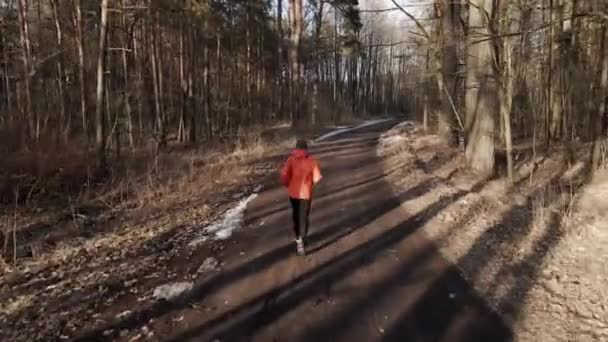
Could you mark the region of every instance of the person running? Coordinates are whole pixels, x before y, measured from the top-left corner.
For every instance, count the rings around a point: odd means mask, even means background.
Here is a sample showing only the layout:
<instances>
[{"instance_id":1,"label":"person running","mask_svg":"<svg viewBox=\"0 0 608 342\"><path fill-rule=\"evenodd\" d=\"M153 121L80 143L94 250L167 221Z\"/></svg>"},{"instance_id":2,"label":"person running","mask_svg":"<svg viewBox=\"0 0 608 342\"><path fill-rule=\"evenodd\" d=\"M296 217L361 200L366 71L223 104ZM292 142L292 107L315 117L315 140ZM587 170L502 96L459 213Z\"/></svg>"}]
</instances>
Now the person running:
<instances>
[{"instance_id":1,"label":"person running","mask_svg":"<svg viewBox=\"0 0 608 342\"><path fill-rule=\"evenodd\" d=\"M305 246L309 223L309 217L311 208L313 187L322 179L322 177L318 163L308 152L308 143L304 140L297 140L296 147L280 170L280 178L282 183L287 189L292 209L293 229L294 229L297 252L300 256L305 254Z\"/></svg>"}]
</instances>

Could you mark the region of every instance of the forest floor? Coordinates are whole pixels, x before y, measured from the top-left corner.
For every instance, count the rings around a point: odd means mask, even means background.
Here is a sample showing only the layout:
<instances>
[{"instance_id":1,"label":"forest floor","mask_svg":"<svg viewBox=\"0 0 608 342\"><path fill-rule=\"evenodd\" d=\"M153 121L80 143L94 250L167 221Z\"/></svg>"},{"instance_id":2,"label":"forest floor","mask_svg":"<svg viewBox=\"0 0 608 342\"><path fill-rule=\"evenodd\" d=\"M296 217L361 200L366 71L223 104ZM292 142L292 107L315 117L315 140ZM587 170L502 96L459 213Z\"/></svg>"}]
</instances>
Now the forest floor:
<instances>
[{"instance_id":1,"label":"forest floor","mask_svg":"<svg viewBox=\"0 0 608 342\"><path fill-rule=\"evenodd\" d=\"M420 210L442 198L459 197L420 228L428 237L437 243L444 257L454 263L465 278L513 330L515 341L608 341L608 286L608 209L608 171L599 171L589 183L583 156L588 155L589 147L584 145L570 149L555 148L536 155L525 148L516 149L514 186L509 186L504 178L483 181L464 169L464 157L462 152L445 146L436 136L424 134L416 125L403 124L382 135L380 151L387 169L398 163L409 165L389 176L394 192L432 182L433 190L404 205L410 211Z\"/></svg>"},{"instance_id":2,"label":"forest floor","mask_svg":"<svg viewBox=\"0 0 608 342\"><path fill-rule=\"evenodd\" d=\"M275 142L274 148L244 148L215 162L211 158L192 165L186 179L167 186L176 197L158 202L144 213L128 215L133 210L73 215L68 242L49 244L45 234L44 253L0 277L0 340L17 341L79 340L84 341L315 341L503 341L518 340L569 341L600 340L606 338L606 277L605 231L599 224L606 210L596 205L608 194L607 184L598 176L593 187L582 187L579 164L570 165L559 158L534 158L518 162L518 187L508 191L501 180L481 182L462 168L461 153L441 145L436 137L423 134L415 125L390 120L341 131L315 143L311 150L319 159L325 177L315 194L311 219L310 244L307 257L296 257L291 231L290 208L275 173L292 141Z\"/></svg>"}]
</instances>

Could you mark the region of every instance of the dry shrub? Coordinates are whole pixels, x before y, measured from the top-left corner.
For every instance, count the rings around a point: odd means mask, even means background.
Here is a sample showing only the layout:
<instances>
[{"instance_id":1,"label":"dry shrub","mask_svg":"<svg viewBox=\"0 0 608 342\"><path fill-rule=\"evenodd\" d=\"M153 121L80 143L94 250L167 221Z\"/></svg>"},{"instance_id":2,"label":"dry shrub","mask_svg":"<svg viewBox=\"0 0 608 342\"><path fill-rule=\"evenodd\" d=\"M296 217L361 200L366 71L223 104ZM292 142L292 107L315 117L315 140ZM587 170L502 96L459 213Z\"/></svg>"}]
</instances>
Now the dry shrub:
<instances>
[{"instance_id":1,"label":"dry shrub","mask_svg":"<svg viewBox=\"0 0 608 342\"><path fill-rule=\"evenodd\" d=\"M44 199L51 201L58 201L67 194L73 195L82 192L93 180L94 154L76 144L65 144L54 142L56 143L42 143L34 150L21 150L2 153L0 160L2 167L0 171L0 204L13 204L17 190L23 203L28 203L33 200Z\"/></svg>"},{"instance_id":2,"label":"dry shrub","mask_svg":"<svg viewBox=\"0 0 608 342\"><path fill-rule=\"evenodd\" d=\"M135 202L137 207L166 205L176 199L206 192L221 185L228 185L240 181L251 174L252 162L279 153L294 141L288 138L288 130L283 130L279 133L268 135L262 135L262 128L253 128L233 138L231 143L211 142L202 148L195 148L182 151L169 151L161 153L155 158L151 156L146 160L128 165L120 180L112 186L112 190L106 193L106 201L118 204L128 198Z\"/></svg>"},{"instance_id":3,"label":"dry shrub","mask_svg":"<svg viewBox=\"0 0 608 342\"><path fill-rule=\"evenodd\" d=\"M97 159L94 149L87 149L84 142L67 144L54 140L46 141L34 150L21 149L0 154L0 209L13 210L17 193L20 207L41 210L57 208L63 210L80 206L84 203L93 201L98 202L109 208L115 209L126 202L135 203L134 207L141 207L167 196L176 196L183 192L190 193L240 178L248 172L248 164L255 160L279 151L289 143L289 126L268 133L263 127L254 127L223 140L215 140L196 147L172 145L157 154L151 146L123 152L120 159L111 155L108 172L102 176L96 173Z\"/></svg>"},{"instance_id":4,"label":"dry shrub","mask_svg":"<svg viewBox=\"0 0 608 342\"><path fill-rule=\"evenodd\" d=\"M0 274L7 271L10 264L23 258L33 258L37 260L46 255L61 255L73 250L73 246L81 246L91 239L89 224L96 224L95 239L111 237L160 216L168 216L220 199L237 186L251 182L266 172L283 152L294 143L289 126L276 126L271 133L266 128L259 127L240 132L226 140L209 141L203 145L192 147L172 144L157 154L152 146L134 151L124 151L120 159L110 154L109 172L102 177L95 178L96 155L73 147L56 144L49 144L35 151L21 151L1 155L3 165L1 183L7 200L0 207L0 226L5 226L4 222L10 222L10 229L0 232L0 248L8 257L0 261ZM12 241L18 241L17 249L21 252L14 261L12 255L12 245ZM14 197L18 186L19 196L20 202L15 206ZM6 241L10 242L10 248L3 248ZM7 238L15 232L17 239ZM127 219L128 224L121 219Z\"/></svg>"},{"instance_id":5,"label":"dry shrub","mask_svg":"<svg viewBox=\"0 0 608 342\"><path fill-rule=\"evenodd\" d=\"M597 172L594 175L590 183L584 187L579 204L580 208L586 215L595 217L604 220L605 224L608 219L608 170L602 170Z\"/></svg>"}]
</instances>

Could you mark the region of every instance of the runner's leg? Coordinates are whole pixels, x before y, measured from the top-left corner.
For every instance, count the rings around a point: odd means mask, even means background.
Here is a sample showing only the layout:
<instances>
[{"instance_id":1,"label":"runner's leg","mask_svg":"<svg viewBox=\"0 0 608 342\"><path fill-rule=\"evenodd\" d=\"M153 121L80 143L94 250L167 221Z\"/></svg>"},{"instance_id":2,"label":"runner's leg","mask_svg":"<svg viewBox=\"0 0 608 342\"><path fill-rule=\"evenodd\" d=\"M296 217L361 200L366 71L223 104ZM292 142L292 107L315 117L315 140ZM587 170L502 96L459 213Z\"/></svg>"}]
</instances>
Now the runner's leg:
<instances>
[{"instance_id":1,"label":"runner's leg","mask_svg":"<svg viewBox=\"0 0 608 342\"><path fill-rule=\"evenodd\" d=\"M307 242L309 226L310 224L310 215L312 203L312 199L308 200L303 200L305 208L306 209L302 211L305 212L305 219L303 223L304 224L303 233L303 238L305 242Z\"/></svg>"},{"instance_id":2,"label":"runner's leg","mask_svg":"<svg viewBox=\"0 0 608 342\"><path fill-rule=\"evenodd\" d=\"M300 237L300 222L299 218L300 206L300 200L292 198L290 198L290 202L292 207L292 214L293 226L294 236L296 239Z\"/></svg>"}]
</instances>

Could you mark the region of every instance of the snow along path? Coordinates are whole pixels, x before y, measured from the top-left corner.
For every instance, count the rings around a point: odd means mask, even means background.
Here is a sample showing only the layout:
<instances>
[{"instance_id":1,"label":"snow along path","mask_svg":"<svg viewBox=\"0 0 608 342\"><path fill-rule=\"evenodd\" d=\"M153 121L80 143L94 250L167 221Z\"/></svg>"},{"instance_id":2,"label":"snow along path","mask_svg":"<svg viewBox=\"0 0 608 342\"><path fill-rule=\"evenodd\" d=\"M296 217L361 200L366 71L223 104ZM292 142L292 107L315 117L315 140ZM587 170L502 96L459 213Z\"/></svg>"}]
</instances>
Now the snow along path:
<instances>
[{"instance_id":1,"label":"snow along path","mask_svg":"<svg viewBox=\"0 0 608 342\"><path fill-rule=\"evenodd\" d=\"M379 119L367 121L357 126L338 129L323 135L315 139L314 142L318 143L335 136L354 131L362 128L379 124L393 120L394 119Z\"/></svg>"},{"instance_id":2,"label":"snow along path","mask_svg":"<svg viewBox=\"0 0 608 342\"><path fill-rule=\"evenodd\" d=\"M379 140L376 154L379 157L383 157L387 155L390 150L394 147L399 145L407 137L402 133L406 132L410 132L415 129L415 125L412 121L408 120L400 123L396 125L389 130L381 134Z\"/></svg>"},{"instance_id":3,"label":"snow along path","mask_svg":"<svg viewBox=\"0 0 608 342\"><path fill-rule=\"evenodd\" d=\"M230 209L224 214L223 218L215 223L204 228L201 235L190 242L187 246L195 247L211 238L215 240L225 240L231 237L234 231L242 227L242 223L247 205L252 201L258 197L258 192L262 190L262 186L260 184L254 188L254 193L240 200L237 205Z\"/></svg>"},{"instance_id":4,"label":"snow along path","mask_svg":"<svg viewBox=\"0 0 608 342\"><path fill-rule=\"evenodd\" d=\"M241 228L244 214L248 204L252 201L257 198L258 194L262 189L262 185L258 185L254 189L252 194L240 200L236 206L227 211L224 215L223 219L211 225L204 228L202 234L193 240L188 245L191 247L195 247L206 241L210 238L217 240L225 240L231 237L234 231ZM364 128L392 121L394 119L378 119L376 120L370 120L356 126L338 129L328 133L316 139L315 142L319 142L338 135L358 130Z\"/></svg>"}]
</instances>

